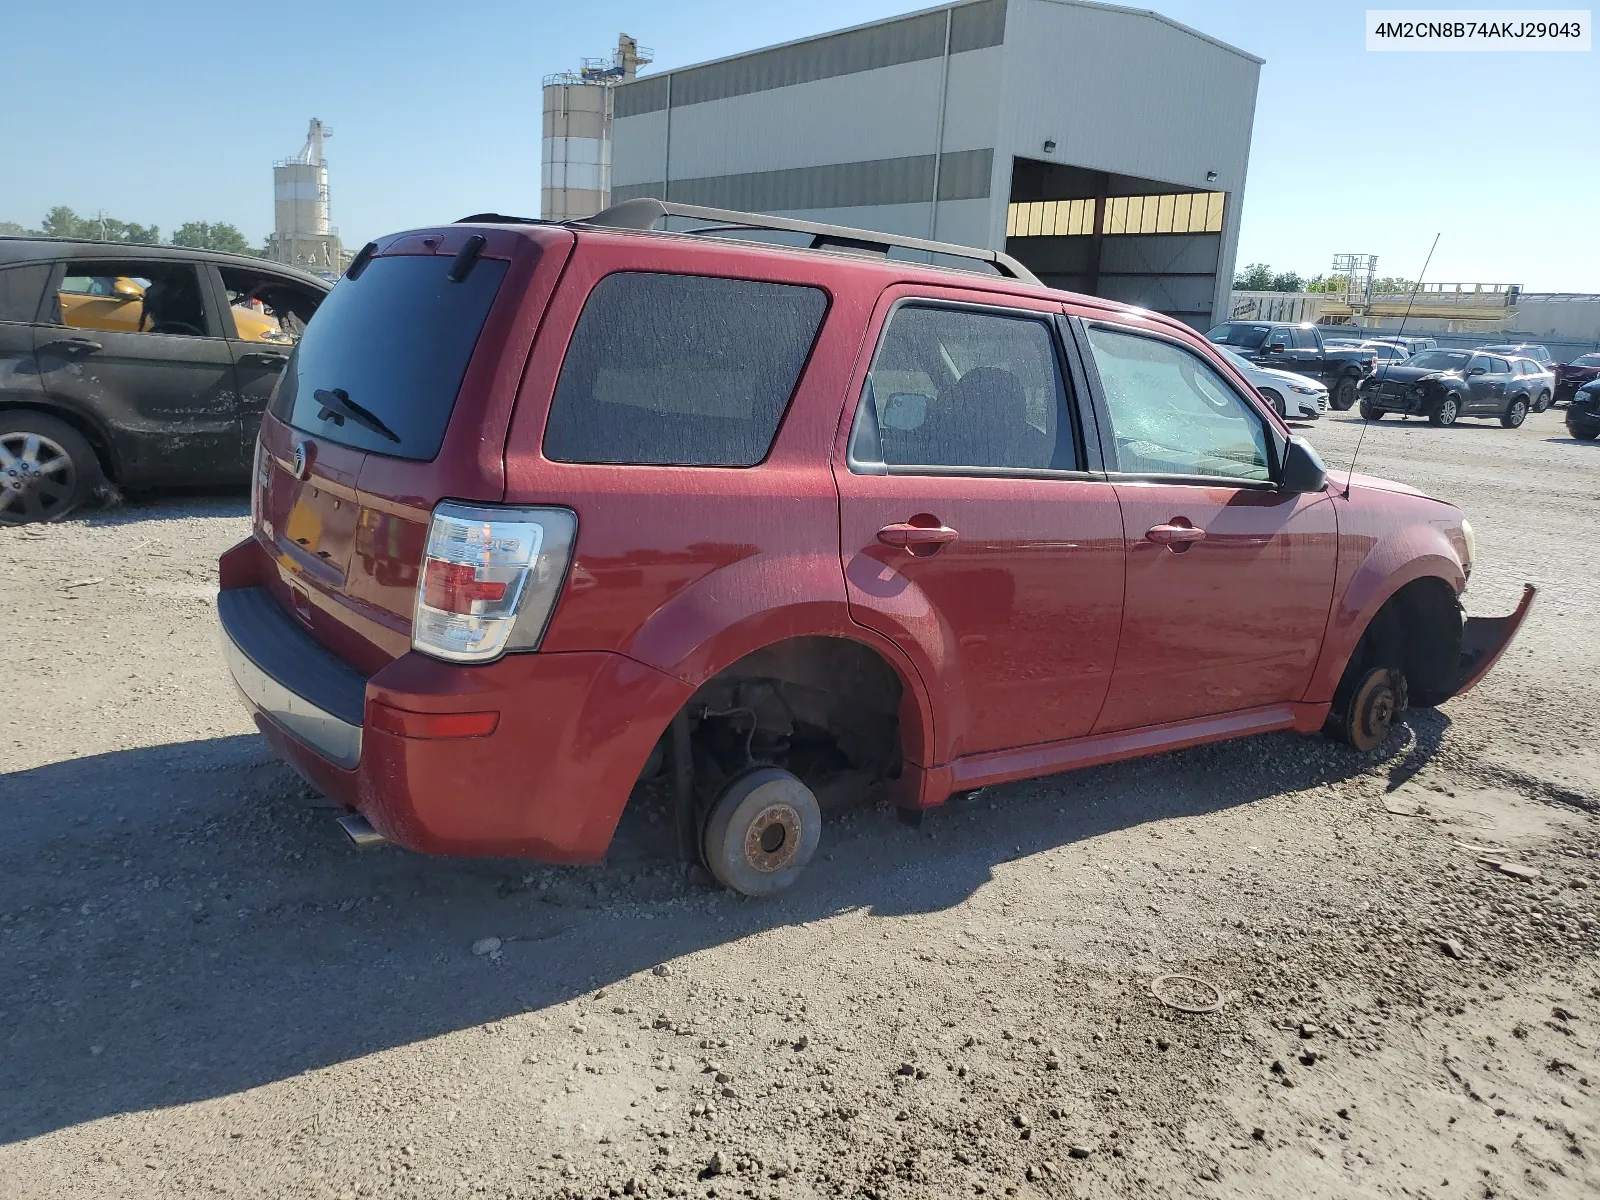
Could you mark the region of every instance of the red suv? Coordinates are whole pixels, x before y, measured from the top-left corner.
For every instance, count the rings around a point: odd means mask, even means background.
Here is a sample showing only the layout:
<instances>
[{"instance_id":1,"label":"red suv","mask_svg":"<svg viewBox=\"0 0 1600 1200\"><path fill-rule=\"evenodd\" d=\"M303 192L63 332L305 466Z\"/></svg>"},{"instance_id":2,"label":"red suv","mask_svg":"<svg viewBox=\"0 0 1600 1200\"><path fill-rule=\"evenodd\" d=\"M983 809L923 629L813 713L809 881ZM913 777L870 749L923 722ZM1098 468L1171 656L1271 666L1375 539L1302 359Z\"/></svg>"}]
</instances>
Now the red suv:
<instances>
[{"instance_id":1,"label":"red suv","mask_svg":"<svg viewBox=\"0 0 1600 1200\"><path fill-rule=\"evenodd\" d=\"M308 327L269 406L256 452L252 536L221 557L219 612L231 672L275 751L345 808L351 835L437 853L600 861L636 782L670 769L680 852L698 855L721 883L752 895L787 887L815 853L823 804L879 786L913 812L982 786L1269 730L1331 731L1363 750L1379 745L1405 704L1436 705L1476 683L1518 629L1533 594L1509 618L1463 620L1458 600L1471 570L1473 534L1458 509L1402 485L1361 477L1336 481L1201 335L1149 311L1045 288L1006 255L855 230L637 200L567 226L492 217L395 235L365 247ZM664 216L697 220L702 232L656 232Z\"/></svg>"}]
</instances>

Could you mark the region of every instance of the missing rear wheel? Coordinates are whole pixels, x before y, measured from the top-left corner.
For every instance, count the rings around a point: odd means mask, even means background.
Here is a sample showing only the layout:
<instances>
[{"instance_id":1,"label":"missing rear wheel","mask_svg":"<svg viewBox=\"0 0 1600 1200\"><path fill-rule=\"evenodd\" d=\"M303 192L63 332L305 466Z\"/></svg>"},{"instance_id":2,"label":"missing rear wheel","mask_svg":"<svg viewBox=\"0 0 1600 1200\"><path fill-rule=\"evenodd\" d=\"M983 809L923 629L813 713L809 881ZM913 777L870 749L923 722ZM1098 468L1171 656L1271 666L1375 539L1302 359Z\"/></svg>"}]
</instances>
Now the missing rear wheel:
<instances>
[{"instance_id":1,"label":"missing rear wheel","mask_svg":"<svg viewBox=\"0 0 1600 1200\"><path fill-rule=\"evenodd\" d=\"M753 896L771 895L790 887L813 858L820 839L821 812L814 794L799 778L781 768L759 767L738 775L726 785L708 813L701 841L706 866L717 880L729 889Z\"/></svg>"}]
</instances>

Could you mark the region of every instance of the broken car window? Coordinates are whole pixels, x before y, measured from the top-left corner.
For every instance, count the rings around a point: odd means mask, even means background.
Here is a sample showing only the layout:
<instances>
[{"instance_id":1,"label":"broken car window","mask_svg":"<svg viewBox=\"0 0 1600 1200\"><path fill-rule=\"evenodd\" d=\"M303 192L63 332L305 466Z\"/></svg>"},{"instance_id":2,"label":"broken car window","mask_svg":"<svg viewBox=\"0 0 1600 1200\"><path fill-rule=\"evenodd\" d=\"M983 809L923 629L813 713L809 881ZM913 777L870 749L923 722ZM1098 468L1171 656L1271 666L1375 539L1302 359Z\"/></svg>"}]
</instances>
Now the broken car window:
<instances>
[{"instance_id":1,"label":"broken car window","mask_svg":"<svg viewBox=\"0 0 1600 1200\"><path fill-rule=\"evenodd\" d=\"M1271 469L1264 420L1193 352L1165 341L1090 325L1088 334L1110 414L1116 441L1117 469L1124 473L1223 477L1259 482L1271 481Z\"/></svg>"},{"instance_id":2,"label":"broken car window","mask_svg":"<svg viewBox=\"0 0 1600 1200\"><path fill-rule=\"evenodd\" d=\"M219 266L238 340L244 341L291 344L296 342L322 300L320 293L270 273L229 266Z\"/></svg>"}]
</instances>

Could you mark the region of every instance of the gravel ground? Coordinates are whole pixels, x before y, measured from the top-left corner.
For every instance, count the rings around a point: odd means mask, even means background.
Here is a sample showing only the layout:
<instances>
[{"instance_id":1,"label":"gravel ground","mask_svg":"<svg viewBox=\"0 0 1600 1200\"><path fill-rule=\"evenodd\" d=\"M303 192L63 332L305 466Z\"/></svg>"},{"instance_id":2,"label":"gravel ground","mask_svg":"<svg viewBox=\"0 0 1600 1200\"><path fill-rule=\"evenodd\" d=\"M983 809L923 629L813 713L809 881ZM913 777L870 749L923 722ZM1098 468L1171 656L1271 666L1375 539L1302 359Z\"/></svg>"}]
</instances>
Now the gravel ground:
<instances>
[{"instance_id":1,"label":"gravel ground","mask_svg":"<svg viewBox=\"0 0 1600 1200\"><path fill-rule=\"evenodd\" d=\"M644 852L589 870L350 849L321 801L271 758L234 701L212 630L216 554L247 530L242 497L169 498L0 537L0 608L11 660L0 734L0 1196L19 1197L851 1196L1576 1197L1600 1194L1600 768L1596 737L1600 576L1584 521L1600 497L1600 450L1570 441L1552 412L1519 429L1371 425L1360 465L1462 503L1480 532L1471 611L1509 612L1525 579L1544 589L1522 637L1480 689L1437 712L1417 712L1382 750L1365 758L1315 738L1273 735L987 791L906 828L881 809L838 818L806 883L777 901L754 902L709 890ZM1199 976L1221 989L1220 1012L1188 1015L1153 998L1151 981L1167 972ZM1334 414L1308 432L1332 463L1347 462L1362 423Z\"/></svg>"}]
</instances>

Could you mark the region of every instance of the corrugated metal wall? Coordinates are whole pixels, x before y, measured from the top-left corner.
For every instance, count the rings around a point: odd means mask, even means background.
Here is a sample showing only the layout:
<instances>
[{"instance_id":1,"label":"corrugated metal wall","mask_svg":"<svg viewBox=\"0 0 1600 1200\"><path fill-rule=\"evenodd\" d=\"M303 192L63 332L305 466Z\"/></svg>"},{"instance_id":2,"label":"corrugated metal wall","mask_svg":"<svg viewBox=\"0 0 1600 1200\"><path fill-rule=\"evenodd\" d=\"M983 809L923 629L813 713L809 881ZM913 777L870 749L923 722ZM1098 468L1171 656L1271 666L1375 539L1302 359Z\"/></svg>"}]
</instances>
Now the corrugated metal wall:
<instances>
[{"instance_id":1,"label":"corrugated metal wall","mask_svg":"<svg viewBox=\"0 0 1600 1200\"><path fill-rule=\"evenodd\" d=\"M615 88L613 198L651 195L723 207L775 212L1001 248L1015 158L1039 158L1162 185L1163 191L1225 191L1224 225L1219 233L1104 239L1095 284L1100 293L1171 311L1202 324L1225 298L1232 267L1260 61L1148 12L1065 0L977 0L639 80ZM1062 278L1091 279L1062 263Z\"/></svg>"},{"instance_id":2,"label":"corrugated metal wall","mask_svg":"<svg viewBox=\"0 0 1600 1200\"><path fill-rule=\"evenodd\" d=\"M868 225L919 235L981 240L984 220L974 220L968 201L989 196L1006 0L980 0L646 79L616 87L613 162L613 200L649 195L696 203L841 220L879 213ZM921 205L922 217L906 229L906 208ZM948 230L939 225L947 208L955 225Z\"/></svg>"}]
</instances>

